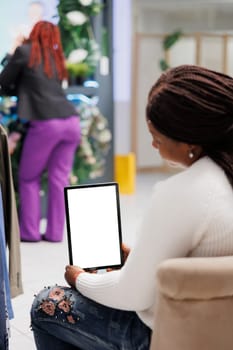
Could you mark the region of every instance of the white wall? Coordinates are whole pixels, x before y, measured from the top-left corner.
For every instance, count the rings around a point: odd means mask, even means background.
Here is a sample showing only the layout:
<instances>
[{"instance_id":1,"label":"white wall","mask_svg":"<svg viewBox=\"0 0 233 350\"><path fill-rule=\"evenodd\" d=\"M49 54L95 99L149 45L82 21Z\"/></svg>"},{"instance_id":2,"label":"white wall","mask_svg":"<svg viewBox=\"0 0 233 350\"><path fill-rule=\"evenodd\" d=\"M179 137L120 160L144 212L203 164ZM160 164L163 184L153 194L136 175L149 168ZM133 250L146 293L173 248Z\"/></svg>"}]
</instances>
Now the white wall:
<instances>
[{"instance_id":1,"label":"white wall","mask_svg":"<svg viewBox=\"0 0 233 350\"><path fill-rule=\"evenodd\" d=\"M180 29L185 33L205 32L232 33L233 29L233 1L224 1L172 0L133 0L134 18L134 32L149 34L164 34L173 32L175 30ZM135 96L132 97L136 112L135 115L136 131L134 136L136 140L137 168L153 168L162 165L161 159L155 152L150 145L150 140L145 123L145 108L147 95L150 88L160 75L159 60L165 55L162 51L162 42L149 36L138 42L139 48L137 58L137 88ZM217 39L206 38L202 47L202 65L207 66L212 69L222 70L223 64L221 55L222 51L222 41ZM172 49L170 53L170 58L173 66L186 63L192 64L195 63L195 44L193 39L187 38L183 38ZM229 75L233 70L233 64L229 64ZM227 52L232 53L232 41ZM232 62L233 58L229 56L228 61Z\"/></svg>"},{"instance_id":2,"label":"white wall","mask_svg":"<svg viewBox=\"0 0 233 350\"><path fill-rule=\"evenodd\" d=\"M114 148L116 154L126 154L130 151L131 145L131 70L132 62L131 58L132 32L131 22L132 22L132 0L113 0L113 52L114 74L114 85L113 89L114 93Z\"/></svg>"},{"instance_id":3,"label":"white wall","mask_svg":"<svg viewBox=\"0 0 233 350\"><path fill-rule=\"evenodd\" d=\"M27 11L28 0L22 0L18 1L12 0L0 0L0 11L1 15L0 26L0 43L1 41L0 50L0 58L1 60L13 43L14 37L19 26L26 22L27 15Z\"/></svg>"},{"instance_id":4,"label":"white wall","mask_svg":"<svg viewBox=\"0 0 233 350\"><path fill-rule=\"evenodd\" d=\"M0 25L0 61L9 49L10 49L15 38L19 33L27 30L30 24L30 20L28 15L28 11L29 5L34 1L26 0L0 0L0 12L1 16ZM57 21L51 18L57 14L56 7L58 0L41 0L40 2L44 10L43 15L43 19L48 20Z\"/></svg>"}]
</instances>

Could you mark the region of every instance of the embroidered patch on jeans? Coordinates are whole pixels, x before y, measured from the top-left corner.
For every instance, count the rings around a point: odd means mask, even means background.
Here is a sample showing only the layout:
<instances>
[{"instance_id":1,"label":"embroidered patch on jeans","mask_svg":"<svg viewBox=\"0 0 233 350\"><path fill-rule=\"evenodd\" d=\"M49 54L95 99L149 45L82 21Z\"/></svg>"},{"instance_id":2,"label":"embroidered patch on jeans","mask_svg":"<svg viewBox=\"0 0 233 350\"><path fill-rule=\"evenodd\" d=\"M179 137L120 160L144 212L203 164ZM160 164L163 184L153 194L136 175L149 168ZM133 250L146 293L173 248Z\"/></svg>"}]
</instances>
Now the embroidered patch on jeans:
<instances>
[{"instance_id":1,"label":"embroidered patch on jeans","mask_svg":"<svg viewBox=\"0 0 233 350\"><path fill-rule=\"evenodd\" d=\"M79 317L73 315L72 311L72 307L73 303L70 299L70 298L65 295L65 291L62 289L58 287L53 287L50 292L47 299L42 299L42 301L37 309L37 312L41 311L48 315L57 319L62 319L63 323L66 319L66 321L72 324L76 323L79 319ZM72 296L72 293L70 293L70 296Z\"/></svg>"},{"instance_id":2,"label":"embroidered patch on jeans","mask_svg":"<svg viewBox=\"0 0 233 350\"><path fill-rule=\"evenodd\" d=\"M63 299L61 298L63 298L65 294L64 290L58 287L56 287L52 289L49 294L49 298L51 298L51 299L59 301Z\"/></svg>"}]
</instances>

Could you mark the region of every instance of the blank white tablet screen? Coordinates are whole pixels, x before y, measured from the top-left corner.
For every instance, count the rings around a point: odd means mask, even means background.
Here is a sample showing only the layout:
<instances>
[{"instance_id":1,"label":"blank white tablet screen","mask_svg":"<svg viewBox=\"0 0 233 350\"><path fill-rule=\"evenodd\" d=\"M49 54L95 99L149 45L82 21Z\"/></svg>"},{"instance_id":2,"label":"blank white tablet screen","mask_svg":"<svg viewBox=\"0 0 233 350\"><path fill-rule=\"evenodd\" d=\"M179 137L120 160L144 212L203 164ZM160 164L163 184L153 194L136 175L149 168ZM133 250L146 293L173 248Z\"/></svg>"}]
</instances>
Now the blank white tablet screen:
<instances>
[{"instance_id":1,"label":"blank white tablet screen","mask_svg":"<svg viewBox=\"0 0 233 350\"><path fill-rule=\"evenodd\" d=\"M92 186L73 188L67 189L67 205L69 224L69 231L72 254L73 265L77 265L83 268L88 268L109 267L121 264L121 260L120 245L121 245L120 224L118 221L118 212L116 186L110 184L101 186Z\"/></svg>"}]
</instances>

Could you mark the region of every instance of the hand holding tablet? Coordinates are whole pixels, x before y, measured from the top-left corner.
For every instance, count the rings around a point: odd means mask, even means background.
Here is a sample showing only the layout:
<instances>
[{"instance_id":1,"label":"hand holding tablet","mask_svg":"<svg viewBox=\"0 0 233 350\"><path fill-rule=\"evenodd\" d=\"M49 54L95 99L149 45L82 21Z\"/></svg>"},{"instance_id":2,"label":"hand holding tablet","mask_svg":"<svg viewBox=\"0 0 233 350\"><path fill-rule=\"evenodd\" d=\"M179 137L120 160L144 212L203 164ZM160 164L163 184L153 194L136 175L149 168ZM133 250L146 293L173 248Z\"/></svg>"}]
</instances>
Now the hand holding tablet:
<instances>
[{"instance_id":1,"label":"hand holding tablet","mask_svg":"<svg viewBox=\"0 0 233 350\"><path fill-rule=\"evenodd\" d=\"M122 266L123 262L123 255L121 247L122 243L121 230L120 209L118 184L114 182L110 183L93 184L74 186L68 186L64 188L65 194L66 216L69 254L70 265L76 265L85 270L95 270L109 268L118 268Z\"/></svg>"},{"instance_id":2,"label":"hand holding tablet","mask_svg":"<svg viewBox=\"0 0 233 350\"><path fill-rule=\"evenodd\" d=\"M80 273L85 272L84 270L76 266L71 265L67 265L69 266L66 266L66 270L64 276L66 280L70 286L75 287L75 284L76 280Z\"/></svg>"}]
</instances>

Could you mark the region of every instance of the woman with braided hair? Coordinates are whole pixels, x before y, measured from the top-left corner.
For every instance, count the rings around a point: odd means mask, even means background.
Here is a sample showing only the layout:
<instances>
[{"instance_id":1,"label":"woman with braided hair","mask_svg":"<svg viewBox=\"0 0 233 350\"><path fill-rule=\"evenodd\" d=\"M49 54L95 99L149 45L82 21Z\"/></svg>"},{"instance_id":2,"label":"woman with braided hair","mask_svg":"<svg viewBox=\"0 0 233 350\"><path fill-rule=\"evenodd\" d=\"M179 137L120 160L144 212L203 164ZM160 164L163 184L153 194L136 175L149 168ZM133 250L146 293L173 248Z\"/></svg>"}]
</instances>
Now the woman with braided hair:
<instances>
[{"instance_id":1,"label":"woman with braided hair","mask_svg":"<svg viewBox=\"0 0 233 350\"><path fill-rule=\"evenodd\" d=\"M63 189L68 183L69 176L72 166L74 155L80 139L80 128L78 115L74 107L67 99L61 85L62 81L67 78L59 30L57 26L47 21L39 21L34 26L28 39L18 46L5 65L0 75L0 83L2 91L6 93L14 93L18 96L17 113L20 119L28 120L29 127L23 145L19 169L19 194L20 200L19 209L20 232L22 241L36 242L42 239L39 229L41 216L40 199L40 185L42 174L47 171L48 181L47 229L43 237L46 241L56 242L61 241L63 237L64 221L65 217L64 208Z\"/></svg>"},{"instance_id":2,"label":"woman with braided hair","mask_svg":"<svg viewBox=\"0 0 233 350\"><path fill-rule=\"evenodd\" d=\"M100 274L92 274L76 266L66 266L65 279L71 287L46 287L36 296L31 310L32 324L37 349L62 349L102 350L106 349L149 350L150 338L153 328L156 294L155 274L158 266L162 261L171 258L188 257L228 256L233 254L233 114L233 79L225 75L196 66L183 65L165 72L150 90L146 110L146 122L152 138L152 146L160 152L162 158L173 164L183 165L184 170L155 185L149 205L140 226L136 241L128 255L124 265L121 269Z\"/></svg>"},{"instance_id":3,"label":"woman with braided hair","mask_svg":"<svg viewBox=\"0 0 233 350\"><path fill-rule=\"evenodd\" d=\"M184 65L173 69L162 75L150 91L147 109L147 119L149 128L154 129L174 140L189 144L190 148L189 158L191 163L203 156L207 156L220 166L224 171L233 187L233 82L232 78L226 75L195 66Z\"/></svg>"}]
</instances>

